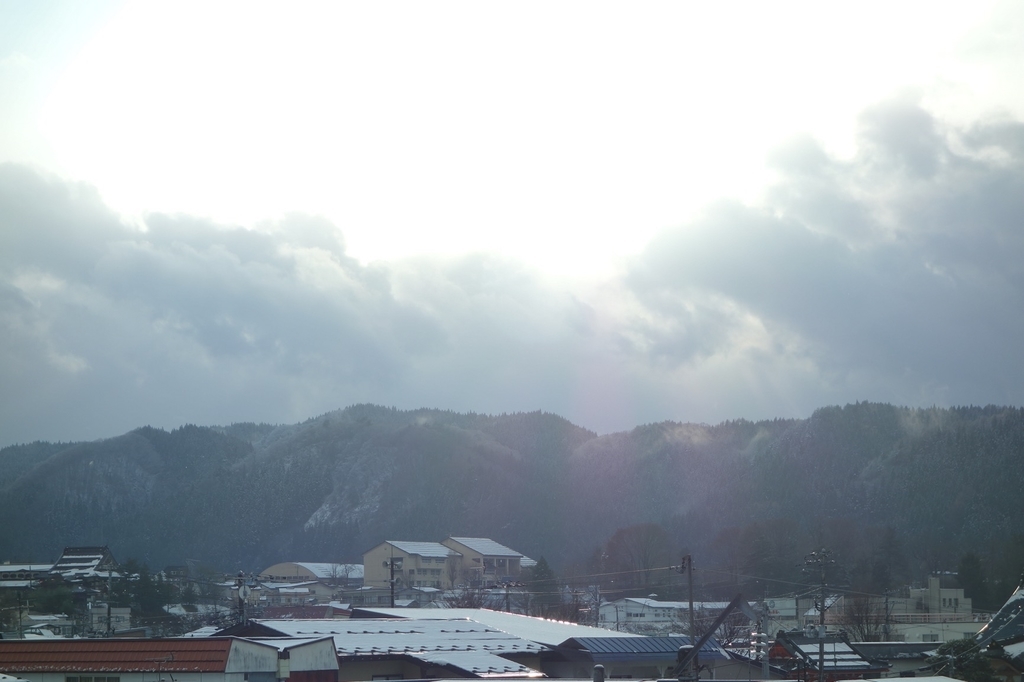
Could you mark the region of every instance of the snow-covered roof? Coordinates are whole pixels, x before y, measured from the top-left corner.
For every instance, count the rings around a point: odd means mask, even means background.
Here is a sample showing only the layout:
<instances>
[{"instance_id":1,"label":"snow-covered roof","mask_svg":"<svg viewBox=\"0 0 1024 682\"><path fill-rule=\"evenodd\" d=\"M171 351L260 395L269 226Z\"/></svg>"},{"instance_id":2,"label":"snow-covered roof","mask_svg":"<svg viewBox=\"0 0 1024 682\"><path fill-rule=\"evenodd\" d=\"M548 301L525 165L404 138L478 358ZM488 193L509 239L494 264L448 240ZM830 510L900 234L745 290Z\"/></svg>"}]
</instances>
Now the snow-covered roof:
<instances>
[{"instance_id":1,"label":"snow-covered roof","mask_svg":"<svg viewBox=\"0 0 1024 682\"><path fill-rule=\"evenodd\" d=\"M253 622L289 637L305 637L332 636L339 656L351 656L404 653L467 651L498 653L524 652L533 653L543 650L540 645L477 622L461 619L451 620L353 619L293 619L285 620L255 619Z\"/></svg>"},{"instance_id":2,"label":"snow-covered roof","mask_svg":"<svg viewBox=\"0 0 1024 682\"><path fill-rule=\"evenodd\" d=\"M387 543L410 555L435 558L444 558L450 556L460 556L459 553L437 542L419 542L397 541L388 541Z\"/></svg>"},{"instance_id":3,"label":"snow-covered roof","mask_svg":"<svg viewBox=\"0 0 1024 682\"><path fill-rule=\"evenodd\" d=\"M1024 656L1024 641L1023 641L1012 644L1005 645L1003 648L1005 655L1012 659L1015 659L1021 656Z\"/></svg>"},{"instance_id":4,"label":"snow-covered roof","mask_svg":"<svg viewBox=\"0 0 1024 682\"><path fill-rule=\"evenodd\" d=\"M976 642L980 645L984 645L1024 639L1024 585L1018 587L996 614L992 618L975 636Z\"/></svg>"},{"instance_id":5,"label":"snow-covered roof","mask_svg":"<svg viewBox=\"0 0 1024 682\"><path fill-rule=\"evenodd\" d=\"M915 682L956 682L956 679L945 676L917 676L913 678ZM892 678L863 678L864 682L892 682Z\"/></svg>"},{"instance_id":6,"label":"snow-covered roof","mask_svg":"<svg viewBox=\"0 0 1024 682\"><path fill-rule=\"evenodd\" d=\"M200 638L211 637L221 630L221 628L217 626L205 626L184 634L180 637L191 638Z\"/></svg>"},{"instance_id":7,"label":"snow-covered roof","mask_svg":"<svg viewBox=\"0 0 1024 682\"><path fill-rule=\"evenodd\" d=\"M50 573L61 575L64 579L73 581L91 578L100 579L121 578L122 574L116 570L117 566L108 548L104 547L66 547L61 556L51 569Z\"/></svg>"},{"instance_id":8,"label":"snow-covered roof","mask_svg":"<svg viewBox=\"0 0 1024 682\"><path fill-rule=\"evenodd\" d=\"M871 667L870 663L857 653L845 642L837 641L826 641L822 646L819 642L796 643L800 653L806 657L817 657L822 647L824 648L824 667L848 669L854 667L867 669Z\"/></svg>"},{"instance_id":9,"label":"snow-covered roof","mask_svg":"<svg viewBox=\"0 0 1024 682\"><path fill-rule=\"evenodd\" d=\"M488 538L450 537L450 539L482 555L487 556L522 557L523 555Z\"/></svg>"},{"instance_id":10,"label":"snow-covered roof","mask_svg":"<svg viewBox=\"0 0 1024 682\"><path fill-rule=\"evenodd\" d=\"M417 658L439 666L452 666L481 678L504 677L543 677L542 673L536 670L489 652L477 651L445 651L443 652L425 652L414 654Z\"/></svg>"},{"instance_id":11,"label":"snow-covered roof","mask_svg":"<svg viewBox=\"0 0 1024 682\"><path fill-rule=\"evenodd\" d=\"M369 614L371 618L378 614L385 617L419 620L450 621L469 620L501 631L519 638L547 646L554 647L572 638L591 637L642 637L642 636L605 629L486 609L384 609L358 608L353 610L353 614L357 619L359 614ZM350 622L359 622L354 619Z\"/></svg>"},{"instance_id":12,"label":"snow-covered roof","mask_svg":"<svg viewBox=\"0 0 1024 682\"><path fill-rule=\"evenodd\" d=\"M536 567L537 561L529 557L523 556L520 561L520 565L523 569Z\"/></svg>"},{"instance_id":13,"label":"snow-covered roof","mask_svg":"<svg viewBox=\"0 0 1024 682\"><path fill-rule=\"evenodd\" d=\"M0 565L0 575L5 573L28 572L48 572L53 568L53 564L15 564L5 563Z\"/></svg>"},{"instance_id":14,"label":"snow-covered roof","mask_svg":"<svg viewBox=\"0 0 1024 682\"><path fill-rule=\"evenodd\" d=\"M321 637L308 637L304 638L296 637L290 637L285 639L279 638L271 638L245 637L246 640L277 648L279 652L329 639L326 635Z\"/></svg>"},{"instance_id":15,"label":"snow-covered roof","mask_svg":"<svg viewBox=\"0 0 1024 682\"><path fill-rule=\"evenodd\" d=\"M70 622L66 614L27 614L25 617L26 620L39 624L66 623Z\"/></svg>"},{"instance_id":16,"label":"snow-covered roof","mask_svg":"<svg viewBox=\"0 0 1024 682\"><path fill-rule=\"evenodd\" d=\"M620 602L629 602L638 604L645 608L676 609L689 610L689 601L663 601L647 598L623 598ZM708 601L693 601L694 610L724 610L731 602ZM616 602L608 602L607 603L613 604Z\"/></svg>"},{"instance_id":17,"label":"snow-covered roof","mask_svg":"<svg viewBox=\"0 0 1024 682\"><path fill-rule=\"evenodd\" d=\"M282 582L275 582L261 581L260 585L265 588L272 590L285 590L294 589L312 586L317 584L317 581Z\"/></svg>"},{"instance_id":18,"label":"snow-covered roof","mask_svg":"<svg viewBox=\"0 0 1024 682\"><path fill-rule=\"evenodd\" d=\"M185 605L181 604L168 604L163 607L165 612L171 615L179 616L200 615L229 614L233 609L224 605L201 604Z\"/></svg>"},{"instance_id":19,"label":"snow-covered roof","mask_svg":"<svg viewBox=\"0 0 1024 682\"><path fill-rule=\"evenodd\" d=\"M846 641L835 637L828 637L821 639L791 632L779 633L776 642L782 645L798 659L802 659L804 664L812 666L816 668L818 664L819 652L823 651L823 666L825 670L844 671L861 671L878 670L880 666L866 658Z\"/></svg>"}]
</instances>

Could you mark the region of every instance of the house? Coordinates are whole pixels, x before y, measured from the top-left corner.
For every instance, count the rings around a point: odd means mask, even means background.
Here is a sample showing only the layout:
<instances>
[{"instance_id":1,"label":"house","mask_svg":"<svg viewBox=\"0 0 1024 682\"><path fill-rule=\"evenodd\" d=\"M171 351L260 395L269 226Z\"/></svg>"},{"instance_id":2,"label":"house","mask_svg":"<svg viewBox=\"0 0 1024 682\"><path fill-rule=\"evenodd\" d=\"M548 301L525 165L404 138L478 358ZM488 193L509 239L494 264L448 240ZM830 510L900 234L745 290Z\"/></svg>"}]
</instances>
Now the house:
<instances>
[{"instance_id":1,"label":"house","mask_svg":"<svg viewBox=\"0 0 1024 682\"><path fill-rule=\"evenodd\" d=\"M662 601L651 598L625 598L613 601L602 602L599 608L598 626L619 631L649 634L688 633L690 619L689 602L675 601ZM698 624L711 623L730 603L699 601L693 603L695 620ZM750 626L750 619L737 610L721 627L720 631L731 629L736 630L737 635L742 634L744 639L749 638Z\"/></svg>"},{"instance_id":2,"label":"house","mask_svg":"<svg viewBox=\"0 0 1024 682\"><path fill-rule=\"evenodd\" d=\"M120 607L114 606L107 602L93 602L88 605L88 626L92 633L104 633L111 635L131 628L131 609L127 607Z\"/></svg>"},{"instance_id":3,"label":"house","mask_svg":"<svg viewBox=\"0 0 1024 682\"><path fill-rule=\"evenodd\" d=\"M51 575L59 575L67 582L96 582L120 577L117 563L109 549L104 545L94 547L66 547L58 560L52 567L50 571Z\"/></svg>"},{"instance_id":4,"label":"house","mask_svg":"<svg viewBox=\"0 0 1024 682\"><path fill-rule=\"evenodd\" d=\"M880 676L888 670L888 663L869 659L850 643L843 633L816 632L812 627L803 632L793 632L779 631L769 650L769 663L786 671L788 679L817 679L819 675L819 661L824 672L824 677L828 682Z\"/></svg>"},{"instance_id":5,"label":"house","mask_svg":"<svg viewBox=\"0 0 1024 682\"><path fill-rule=\"evenodd\" d=\"M454 585L459 574L461 555L456 551L440 543L430 542L386 541L363 553L364 587L390 588L393 570L396 589L403 587L430 587L448 589Z\"/></svg>"},{"instance_id":6,"label":"house","mask_svg":"<svg viewBox=\"0 0 1024 682\"><path fill-rule=\"evenodd\" d=\"M317 581L333 587L349 588L360 586L363 581L363 564L357 564L307 562L282 562L271 566L260 572L258 576L261 581L279 582L296 582Z\"/></svg>"},{"instance_id":7,"label":"house","mask_svg":"<svg viewBox=\"0 0 1024 682\"><path fill-rule=\"evenodd\" d=\"M485 586L514 581L518 579L522 570L521 563L524 555L487 538L449 537L440 543L455 552L461 557L460 570L460 581L474 587Z\"/></svg>"},{"instance_id":8,"label":"house","mask_svg":"<svg viewBox=\"0 0 1024 682\"><path fill-rule=\"evenodd\" d=\"M263 642L231 637L196 637L160 639L76 639L0 640L0 669L30 682L160 682L169 678L176 682L277 682L281 680L292 682L337 682L337 660L330 638L309 638L284 642Z\"/></svg>"}]
</instances>

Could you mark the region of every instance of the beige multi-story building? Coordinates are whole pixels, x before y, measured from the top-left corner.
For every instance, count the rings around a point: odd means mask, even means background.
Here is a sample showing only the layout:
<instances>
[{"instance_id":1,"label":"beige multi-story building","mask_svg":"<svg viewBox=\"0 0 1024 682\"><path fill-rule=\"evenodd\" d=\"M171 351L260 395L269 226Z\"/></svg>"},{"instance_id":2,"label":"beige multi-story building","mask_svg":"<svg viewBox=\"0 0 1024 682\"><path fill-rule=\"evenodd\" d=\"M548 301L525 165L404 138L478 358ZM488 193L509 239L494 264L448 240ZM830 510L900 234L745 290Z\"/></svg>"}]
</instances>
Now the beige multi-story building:
<instances>
[{"instance_id":1,"label":"beige multi-story building","mask_svg":"<svg viewBox=\"0 0 1024 682\"><path fill-rule=\"evenodd\" d=\"M521 563L524 555L487 538L449 537L441 543L461 555L460 577L463 584L477 586L504 583L517 580L521 574Z\"/></svg>"},{"instance_id":2,"label":"beige multi-story building","mask_svg":"<svg viewBox=\"0 0 1024 682\"><path fill-rule=\"evenodd\" d=\"M458 584L461 554L439 542L385 541L363 554L364 587L389 587L393 569L396 588L407 587L434 587L444 589L449 589Z\"/></svg>"},{"instance_id":3,"label":"beige multi-story building","mask_svg":"<svg viewBox=\"0 0 1024 682\"><path fill-rule=\"evenodd\" d=\"M396 587L425 587L450 589L461 586L479 587L515 581L521 574L524 564L531 561L519 553L488 538L450 537L440 543L430 542L386 541L363 554L364 585L368 587L389 587L393 568Z\"/></svg>"}]
</instances>

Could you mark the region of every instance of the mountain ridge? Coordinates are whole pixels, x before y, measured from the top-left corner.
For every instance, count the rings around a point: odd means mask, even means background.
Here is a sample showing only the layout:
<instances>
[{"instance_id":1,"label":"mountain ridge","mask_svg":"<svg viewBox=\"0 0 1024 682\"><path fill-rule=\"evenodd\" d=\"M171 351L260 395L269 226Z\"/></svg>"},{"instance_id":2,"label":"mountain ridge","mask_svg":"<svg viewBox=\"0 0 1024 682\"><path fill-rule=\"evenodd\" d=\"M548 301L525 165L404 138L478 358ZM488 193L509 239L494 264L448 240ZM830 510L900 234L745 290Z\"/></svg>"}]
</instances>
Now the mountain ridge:
<instances>
[{"instance_id":1,"label":"mountain ridge","mask_svg":"<svg viewBox=\"0 0 1024 682\"><path fill-rule=\"evenodd\" d=\"M439 540L450 535L485 536L567 570L592 566L615 531L639 524L656 524L665 530L670 558L684 549L723 569L789 575L803 552L820 543L839 547L852 567L865 564L888 527L902 547L905 573L953 567L965 551L994 555L1005 539L1020 533L1006 505L1024 485L1024 411L1013 407L905 408L875 402L819 408L808 419L735 420L713 425L666 421L602 436L552 414L538 412L491 415L357 405L289 425L244 423L213 427L188 425L169 431L145 427L102 441L62 444L39 442L0 449L0 494L10 512L0 534L0 559L40 561L55 558L63 546L107 544L119 558L135 558L157 567L194 558L230 570L257 571L280 560L359 561L363 551L386 539Z\"/></svg>"}]
</instances>

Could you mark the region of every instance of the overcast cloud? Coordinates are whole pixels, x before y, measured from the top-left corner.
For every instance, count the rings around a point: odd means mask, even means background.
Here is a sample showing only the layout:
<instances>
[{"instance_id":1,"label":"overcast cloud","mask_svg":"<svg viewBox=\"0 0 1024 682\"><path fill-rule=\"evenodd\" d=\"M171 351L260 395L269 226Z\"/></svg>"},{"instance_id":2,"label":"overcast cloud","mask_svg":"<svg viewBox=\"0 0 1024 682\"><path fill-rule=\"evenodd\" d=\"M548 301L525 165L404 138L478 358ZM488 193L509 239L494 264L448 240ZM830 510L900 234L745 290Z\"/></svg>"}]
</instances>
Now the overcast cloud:
<instances>
[{"instance_id":1,"label":"overcast cloud","mask_svg":"<svg viewBox=\"0 0 1024 682\"><path fill-rule=\"evenodd\" d=\"M595 283L557 279L514 259L487 254L406 259L363 265L346 254L344 230L322 218L302 214L246 230L186 215L148 215L144 230L122 221L92 189L13 163L0 168L0 443L108 437L144 424L165 427L245 421L293 422L357 402L495 413L543 409L603 433L663 419L713 422L733 418L805 417L819 406L872 399L905 405L1024 404L1024 124L1000 117L954 126L935 118L910 95L889 99L862 112L855 156L836 159L810 138L793 139L769 158L778 178L760 202L712 204L689 224L662 232L622 270Z\"/></svg>"}]
</instances>

